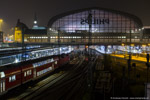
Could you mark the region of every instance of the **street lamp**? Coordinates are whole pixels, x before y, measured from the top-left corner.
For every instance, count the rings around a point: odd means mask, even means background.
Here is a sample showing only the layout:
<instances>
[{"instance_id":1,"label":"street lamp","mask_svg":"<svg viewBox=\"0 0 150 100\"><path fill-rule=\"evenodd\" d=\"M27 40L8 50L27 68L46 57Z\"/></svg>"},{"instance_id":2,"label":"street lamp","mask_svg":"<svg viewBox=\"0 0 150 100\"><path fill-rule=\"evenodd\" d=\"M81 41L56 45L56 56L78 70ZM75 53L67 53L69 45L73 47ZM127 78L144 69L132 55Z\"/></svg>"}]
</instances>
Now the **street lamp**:
<instances>
[{"instance_id":1,"label":"street lamp","mask_svg":"<svg viewBox=\"0 0 150 100\"><path fill-rule=\"evenodd\" d=\"M0 31L2 31L2 27L3 19L0 19Z\"/></svg>"}]
</instances>

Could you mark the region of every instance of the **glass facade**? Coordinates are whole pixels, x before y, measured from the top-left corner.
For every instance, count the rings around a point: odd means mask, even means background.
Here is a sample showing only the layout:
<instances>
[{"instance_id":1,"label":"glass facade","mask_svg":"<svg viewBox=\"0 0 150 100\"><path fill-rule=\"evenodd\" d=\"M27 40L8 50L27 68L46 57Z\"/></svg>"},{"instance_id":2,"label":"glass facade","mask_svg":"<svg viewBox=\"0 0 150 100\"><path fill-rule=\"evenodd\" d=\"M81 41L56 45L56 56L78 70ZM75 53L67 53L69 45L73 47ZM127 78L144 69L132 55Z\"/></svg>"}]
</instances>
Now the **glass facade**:
<instances>
[{"instance_id":1,"label":"glass facade","mask_svg":"<svg viewBox=\"0 0 150 100\"><path fill-rule=\"evenodd\" d=\"M53 22L53 23L50 27L49 25L49 30L53 33L54 33L58 30L59 30L64 33L84 33L89 31L89 27L88 20L89 13L92 14L92 23L91 32L94 33L131 33L139 33L141 26L132 18L124 14L122 14L118 12L114 12L96 9L90 9L92 10L83 11L67 15L60 18Z\"/></svg>"},{"instance_id":2,"label":"glass facade","mask_svg":"<svg viewBox=\"0 0 150 100\"><path fill-rule=\"evenodd\" d=\"M47 33L49 38L48 39L49 42L52 43L57 43L59 40L59 43L70 44L85 44L89 43L90 40L92 44L114 44L129 43L131 37L131 42L134 43L139 43L142 39L142 28L143 26L141 20L135 16L130 14L118 11L111 10L99 8L87 8L89 9L84 9L73 11L66 13L58 15L54 17L49 21L48 26ZM89 32L93 34L89 35ZM132 33L132 35L129 34Z\"/></svg>"}]
</instances>

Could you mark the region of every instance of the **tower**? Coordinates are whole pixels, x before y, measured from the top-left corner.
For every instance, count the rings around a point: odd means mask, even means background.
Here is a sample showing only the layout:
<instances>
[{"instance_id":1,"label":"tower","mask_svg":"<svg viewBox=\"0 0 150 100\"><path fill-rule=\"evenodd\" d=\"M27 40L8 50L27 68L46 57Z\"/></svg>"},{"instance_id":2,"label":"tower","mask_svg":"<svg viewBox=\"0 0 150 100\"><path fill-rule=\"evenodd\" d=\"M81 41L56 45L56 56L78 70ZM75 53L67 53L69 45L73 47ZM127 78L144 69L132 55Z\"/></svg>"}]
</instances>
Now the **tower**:
<instances>
[{"instance_id":1,"label":"tower","mask_svg":"<svg viewBox=\"0 0 150 100\"><path fill-rule=\"evenodd\" d=\"M22 31L20 25L20 19L18 19L17 24L15 28L15 42L21 42L22 40Z\"/></svg>"},{"instance_id":2,"label":"tower","mask_svg":"<svg viewBox=\"0 0 150 100\"><path fill-rule=\"evenodd\" d=\"M24 34L25 32L28 28L24 23L20 22L20 19L18 19L17 24L15 28L15 33L14 31L15 38L15 42L22 42L22 36L25 36L21 34Z\"/></svg>"},{"instance_id":3,"label":"tower","mask_svg":"<svg viewBox=\"0 0 150 100\"><path fill-rule=\"evenodd\" d=\"M37 29L38 27L37 20L37 16L35 12L34 17L34 21L32 30L33 29Z\"/></svg>"}]
</instances>

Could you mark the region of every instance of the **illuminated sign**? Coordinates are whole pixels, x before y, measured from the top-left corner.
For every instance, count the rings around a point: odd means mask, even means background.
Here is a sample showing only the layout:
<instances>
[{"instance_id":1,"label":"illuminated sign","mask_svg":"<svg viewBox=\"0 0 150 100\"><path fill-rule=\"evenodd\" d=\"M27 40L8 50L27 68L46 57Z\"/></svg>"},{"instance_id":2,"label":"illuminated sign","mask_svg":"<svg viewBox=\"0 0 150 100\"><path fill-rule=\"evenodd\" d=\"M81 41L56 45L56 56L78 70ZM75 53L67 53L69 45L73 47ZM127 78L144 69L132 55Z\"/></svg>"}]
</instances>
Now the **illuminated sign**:
<instances>
[{"instance_id":1,"label":"illuminated sign","mask_svg":"<svg viewBox=\"0 0 150 100\"><path fill-rule=\"evenodd\" d=\"M93 18L92 21L91 25L92 24L109 24L109 19L107 18L103 18L97 19L99 18ZM82 25L89 24L89 23L88 19L84 18L81 18L81 22L80 22Z\"/></svg>"}]
</instances>

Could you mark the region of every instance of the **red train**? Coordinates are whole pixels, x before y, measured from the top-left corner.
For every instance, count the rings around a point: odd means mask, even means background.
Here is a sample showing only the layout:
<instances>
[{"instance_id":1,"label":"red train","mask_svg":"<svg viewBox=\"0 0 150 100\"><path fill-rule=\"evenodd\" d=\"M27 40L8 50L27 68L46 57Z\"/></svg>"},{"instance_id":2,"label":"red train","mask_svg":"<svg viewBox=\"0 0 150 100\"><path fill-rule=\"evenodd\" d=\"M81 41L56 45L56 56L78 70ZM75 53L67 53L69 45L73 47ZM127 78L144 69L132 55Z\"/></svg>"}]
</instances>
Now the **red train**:
<instances>
[{"instance_id":1,"label":"red train","mask_svg":"<svg viewBox=\"0 0 150 100\"><path fill-rule=\"evenodd\" d=\"M0 95L4 94L5 93L9 90L20 85L29 81L37 79L47 74L57 68L66 63L70 60L69 55L64 55L60 57L56 56L46 57L42 58L29 61L23 62L16 64L9 65L1 67L0 68Z\"/></svg>"}]
</instances>

